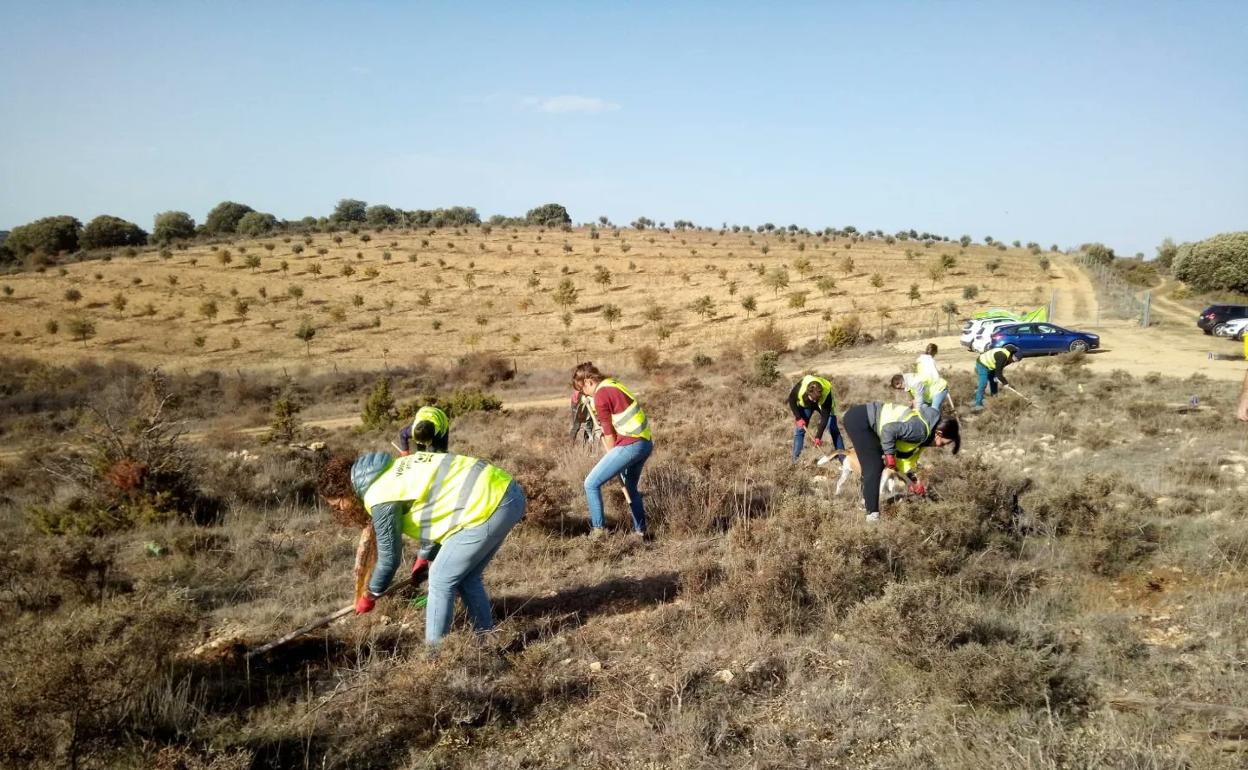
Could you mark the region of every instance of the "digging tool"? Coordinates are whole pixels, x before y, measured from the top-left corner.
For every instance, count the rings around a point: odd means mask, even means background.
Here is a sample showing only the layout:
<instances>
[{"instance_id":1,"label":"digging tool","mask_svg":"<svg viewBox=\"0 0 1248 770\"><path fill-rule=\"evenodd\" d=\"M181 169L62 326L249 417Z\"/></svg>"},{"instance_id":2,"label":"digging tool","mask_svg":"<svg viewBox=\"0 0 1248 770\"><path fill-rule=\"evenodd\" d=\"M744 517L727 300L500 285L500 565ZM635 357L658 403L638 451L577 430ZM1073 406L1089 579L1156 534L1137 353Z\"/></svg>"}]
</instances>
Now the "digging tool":
<instances>
[{"instance_id":1,"label":"digging tool","mask_svg":"<svg viewBox=\"0 0 1248 770\"><path fill-rule=\"evenodd\" d=\"M354 612L355 607L353 603L309 623L277 639L245 653L245 659L249 660L290 642L313 631L329 625L335 621ZM393 584L382 593L378 598L388 595L404 587L411 585L411 579ZM413 601L419 601L428 597L423 595ZM412 606L425 606L421 604Z\"/></svg>"},{"instance_id":2,"label":"digging tool","mask_svg":"<svg viewBox=\"0 0 1248 770\"><path fill-rule=\"evenodd\" d=\"M623 472L617 477L620 481L622 486L622 490L627 503L631 506L632 500L626 484L624 479Z\"/></svg>"},{"instance_id":3,"label":"digging tool","mask_svg":"<svg viewBox=\"0 0 1248 770\"><path fill-rule=\"evenodd\" d=\"M1029 407L1037 408L1035 403L1031 400L1026 397L1022 394L1015 388L1011 385L1005 385L1005 388L1013 393L1024 401Z\"/></svg>"}]
</instances>

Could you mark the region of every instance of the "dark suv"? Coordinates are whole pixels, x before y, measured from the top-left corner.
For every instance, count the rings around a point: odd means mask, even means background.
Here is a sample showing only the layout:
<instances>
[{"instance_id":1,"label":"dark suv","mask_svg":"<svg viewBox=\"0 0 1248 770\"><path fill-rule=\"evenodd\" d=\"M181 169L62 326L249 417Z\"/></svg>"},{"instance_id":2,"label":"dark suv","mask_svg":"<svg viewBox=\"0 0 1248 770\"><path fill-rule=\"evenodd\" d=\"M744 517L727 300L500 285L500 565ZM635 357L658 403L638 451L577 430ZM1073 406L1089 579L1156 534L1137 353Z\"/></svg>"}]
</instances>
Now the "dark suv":
<instances>
[{"instance_id":1,"label":"dark suv","mask_svg":"<svg viewBox=\"0 0 1248 770\"><path fill-rule=\"evenodd\" d=\"M1234 319L1248 317L1248 306L1240 305L1223 305L1211 305L1202 312L1198 318L1197 326L1207 334L1215 334L1219 327Z\"/></svg>"}]
</instances>

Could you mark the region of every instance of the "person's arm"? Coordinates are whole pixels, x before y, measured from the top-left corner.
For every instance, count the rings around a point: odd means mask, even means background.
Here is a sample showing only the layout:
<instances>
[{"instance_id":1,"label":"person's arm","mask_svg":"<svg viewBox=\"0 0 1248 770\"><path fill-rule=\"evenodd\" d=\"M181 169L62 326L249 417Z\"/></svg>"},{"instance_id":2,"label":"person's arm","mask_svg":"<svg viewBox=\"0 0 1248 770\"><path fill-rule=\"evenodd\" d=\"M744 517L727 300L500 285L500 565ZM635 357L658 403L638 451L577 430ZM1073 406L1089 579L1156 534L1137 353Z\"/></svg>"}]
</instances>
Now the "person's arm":
<instances>
[{"instance_id":1,"label":"person's arm","mask_svg":"<svg viewBox=\"0 0 1248 770\"><path fill-rule=\"evenodd\" d=\"M881 432L881 446L885 455L897 455L896 442L901 441L921 445L928 437L927 427L917 415L907 420L890 423L884 426Z\"/></svg>"},{"instance_id":2,"label":"person's arm","mask_svg":"<svg viewBox=\"0 0 1248 770\"><path fill-rule=\"evenodd\" d=\"M382 594L390 584L402 558L402 534L401 527L402 517L409 507L409 503L400 501L378 504L371 509L372 521L376 537L377 559L368 586L370 593L375 596Z\"/></svg>"},{"instance_id":3,"label":"person's arm","mask_svg":"<svg viewBox=\"0 0 1248 770\"><path fill-rule=\"evenodd\" d=\"M432 446L435 452L439 452L443 453L448 452L449 442L449 427L443 435L435 435L432 441Z\"/></svg>"},{"instance_id":4,"label":"person's arm","mask_svg":"<svg viewBox=\"0 0 1248 770\"><path fill-rule=\"evenodd\" d=\"M1004 371L1010 362L1010 354L1005 351L998 351L994 356L996 374L996 378L1000 381L1002 385L1009 385L1008 381L1004 376Z\"/></svg>"},{"instance_id":5,"label":"person's arm","mask_svg":"<svg viewBox=\"0 0 1248 770\"><path fill-rule=\"evenodd\" d=\"M1240 421L1248 422L1248 372L1246 372L1244 381L1242 386L1238 404L1237 416Z\"/></svg>"},{"instance_id":6,"label":"person's arm","mask_svg":"<svg viewBox=\"0 0 1248 770\"><path fill-rule=\"evenodd\" d=\"M835 399L830 393L828 399L819 407L819 413L821 417L820 424L815 440L821 441L823 436L829 425L831 419L832 409Z\"/></svg>"},{"instance_id":7,"label":"person's arm","mask_svg":"<svg viewBox=\"0 0 1248 770\"><path fill-rule=\"evenodd\" d=\"M410 451L410 440L412 429L410 422L400 430L397 445L403 455L407 455Z\"/></svg>"},{"instance_id":8,"label":"person's arm","mask_svg":"<svg viewBox=\"0 0 1248 770\"><path fill-rule=\"evenodd\" d=\"M804 420L803 413L799 401L799 395L800 379L793 387L790 392L788 398L788 405L791 411L794 416L795 420Z\"/></svg>"}]
</instances>

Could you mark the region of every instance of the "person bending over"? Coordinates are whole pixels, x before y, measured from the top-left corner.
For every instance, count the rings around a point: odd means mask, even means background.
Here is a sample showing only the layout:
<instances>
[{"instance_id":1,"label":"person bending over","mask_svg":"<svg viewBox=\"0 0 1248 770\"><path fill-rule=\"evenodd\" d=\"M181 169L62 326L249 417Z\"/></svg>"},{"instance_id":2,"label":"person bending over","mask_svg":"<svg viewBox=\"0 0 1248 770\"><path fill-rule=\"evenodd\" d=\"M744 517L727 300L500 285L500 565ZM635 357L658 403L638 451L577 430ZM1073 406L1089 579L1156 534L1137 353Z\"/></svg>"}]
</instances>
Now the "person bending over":
<instances>
[{"instance_id":1,"label":"person bending over","mask_svg":"<svg viewBox=\"0 0 1248 770\"><path fill-rule=\"evenodd\" d=\"M956 417L942 418L938 411L928 405L915 409L908 405L874 402L850 407L844 415L844 422L862 471L862 493L867 520L873 522L879 519L879 491L881 478L885 468L890 468L911 478L910 490L918 495L924 492L923 485L911 476L923 449L930 446L941 447L952 445L955 456L960 450L960 427Z\"/></svg>"}]
</instances>

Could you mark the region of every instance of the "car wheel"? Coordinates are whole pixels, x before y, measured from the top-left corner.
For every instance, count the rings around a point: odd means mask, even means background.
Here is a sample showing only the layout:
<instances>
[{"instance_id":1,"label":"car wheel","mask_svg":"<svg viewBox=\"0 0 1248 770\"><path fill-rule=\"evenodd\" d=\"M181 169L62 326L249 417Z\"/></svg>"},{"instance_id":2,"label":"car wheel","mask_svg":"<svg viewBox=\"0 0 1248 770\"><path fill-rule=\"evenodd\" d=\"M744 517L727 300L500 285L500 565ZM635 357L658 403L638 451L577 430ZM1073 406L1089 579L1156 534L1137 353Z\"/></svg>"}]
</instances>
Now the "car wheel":
<instances>
[{"instance_id":1,"label":"car wheel","mask_svg":"<svg viewBox=\"0 0 1248 770\"><path fill-rule=\"evenodd\" d=\"M1069 350L1073 353L1086 353L1089 348L1089 344L1083 340L1075 340L1070 343Z\"/></svg>"},{"instance_id":2,"label":"car wheel","mask_svg":"<svg viewBox=\"0 0 1248 770\"><path fill-rule=\"evenodd\" d=\"M1226 327L1226 323L1218 323L1213 327L1212 332L1216 336L1222 336L1225 331Z\"/></svg>"}]
</instances>

